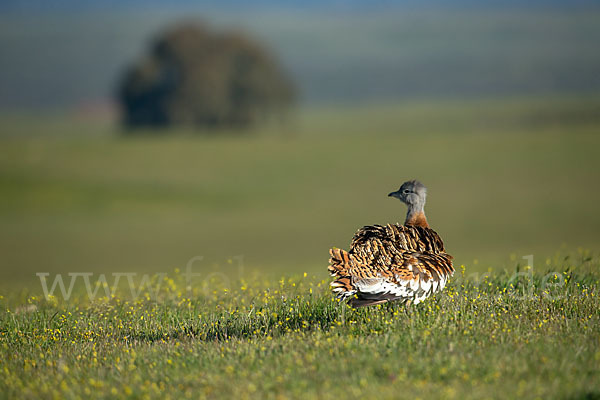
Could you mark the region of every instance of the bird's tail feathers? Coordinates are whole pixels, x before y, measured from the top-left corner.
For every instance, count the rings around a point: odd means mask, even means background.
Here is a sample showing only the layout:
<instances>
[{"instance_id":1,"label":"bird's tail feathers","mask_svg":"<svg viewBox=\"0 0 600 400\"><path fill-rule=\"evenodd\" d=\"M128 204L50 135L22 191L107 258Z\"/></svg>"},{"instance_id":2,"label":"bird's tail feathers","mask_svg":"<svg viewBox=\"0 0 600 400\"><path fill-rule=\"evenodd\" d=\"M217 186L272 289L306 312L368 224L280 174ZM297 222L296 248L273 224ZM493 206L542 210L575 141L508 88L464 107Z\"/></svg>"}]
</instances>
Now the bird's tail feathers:
<instances>
[{"instance_id":1,"label":"bird's tail feathers","mask_svg":"<svg viewBox=\"0 0 600 400\"><path fill-rule=\"evenodd\" d=\"M331 257L329 261L330 265L328 266L328 270L332 276L340 277L349 275L351 265L352 261L352 257L347 251L337 248L333 248L329 250Z\"/></svg>"},{"instance_id":2,"label":"bird's tail feathers","mask_svg":"<svg viewBox=\"0 0 600 400\"><path fill-rule=\"evenodd\" d=\"M351 275L350 271L353 263L354 263L353 257L347 251L333 247L330 251L331 257L329 261L330 265L328 267L330 274L336 278L330 285L332 287L332 291L338 295L338 297L345 298L355 293L351 280Z\"/></svg>"}]
</instances>

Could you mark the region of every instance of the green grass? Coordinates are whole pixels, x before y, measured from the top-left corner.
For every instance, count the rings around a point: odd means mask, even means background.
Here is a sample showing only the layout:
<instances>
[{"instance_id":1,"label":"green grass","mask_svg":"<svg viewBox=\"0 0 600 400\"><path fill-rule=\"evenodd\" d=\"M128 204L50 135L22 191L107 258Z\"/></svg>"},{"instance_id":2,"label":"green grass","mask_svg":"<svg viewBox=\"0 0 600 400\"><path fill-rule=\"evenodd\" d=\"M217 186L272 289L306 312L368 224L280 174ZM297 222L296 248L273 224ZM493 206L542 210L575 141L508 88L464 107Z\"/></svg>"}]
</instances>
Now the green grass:
<instances>
[{"instance_id":1,"label":"green grass","mask_svg":"<svg viewBox=\"0 0 600 400\"><path fill-rule=\"evenodd\" d=\"M269 126L250 134L174 131L165 136L122 137L109 123L65 116L4 116L0 118L0 360L0 397L15 398L341 398L597 398L600 394L599 270L600 204L599 98L513 99L380 105L302 110L290 126ZM409 310L395 304L355 311L331 299L326 268L329 246L346 247L354 231L365 224L403 221L405 207L385 195L405 180L417 177L429 186L428 218L455 257L458 272L444 292ZM49 288L59 273L69 286L69 273L92 273L90 289L102 273L109 282L89 300L82 276L77 277L69 300L56 287L51 297L44 298L38 272L48 273ZM112 273L129 273L137 285L146 273L154 279L138 298L129 293L126 276L116 285ZM195 256L205 257L190 264L199 275L191 285L182 278L188 263Z\"/></svg>"},{"instance_id":2,"label":"green grass","mask_svg":"<svg viewBox=\"0 0 600 400\"><path fill-rule=\"evenodd\" d=\"M135 299L125 290L90 302L82 289L66 302L58 295L50 298L12 296L3 300L0 315L0 393L9 398L238 398L365 398L377 393L377 398L455 398L460 399L503 398L596 398L600 393L600 312L598 260L584 251L572 256L548 259L544 270L526 266L516 270L474 275L461 267L443 293L409 309L397 304L354 310L332 298L325 278L298 275L271 281L256 276L224 287L218 280L195 280L189 288L181 273L173 272L162 280L155 280Z\"/></svg>"}]
</instances>

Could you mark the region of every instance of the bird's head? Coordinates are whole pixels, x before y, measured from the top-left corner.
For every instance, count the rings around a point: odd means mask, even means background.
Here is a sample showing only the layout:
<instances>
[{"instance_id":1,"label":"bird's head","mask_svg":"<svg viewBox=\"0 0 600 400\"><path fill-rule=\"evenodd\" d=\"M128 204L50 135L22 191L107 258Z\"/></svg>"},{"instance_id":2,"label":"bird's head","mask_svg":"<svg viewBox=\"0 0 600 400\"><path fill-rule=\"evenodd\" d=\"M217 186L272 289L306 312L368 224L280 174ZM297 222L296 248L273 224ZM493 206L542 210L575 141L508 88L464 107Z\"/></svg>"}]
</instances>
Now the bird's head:
<instances>
[{"instance_id":1,"label":"bird's head","mask_svg":"<svg viewBox=\"0 0 600 400\"><path fill-rule=\"evenodd\" d=\"M409 208L416 207L420 208L424 207L426 199L427 191L426 187L420 182L416 180L412 180L404 183L401 186L397 191L389 193L388 197L393 197L397 198L406 204Z\"/></svg>"}]
</instances>

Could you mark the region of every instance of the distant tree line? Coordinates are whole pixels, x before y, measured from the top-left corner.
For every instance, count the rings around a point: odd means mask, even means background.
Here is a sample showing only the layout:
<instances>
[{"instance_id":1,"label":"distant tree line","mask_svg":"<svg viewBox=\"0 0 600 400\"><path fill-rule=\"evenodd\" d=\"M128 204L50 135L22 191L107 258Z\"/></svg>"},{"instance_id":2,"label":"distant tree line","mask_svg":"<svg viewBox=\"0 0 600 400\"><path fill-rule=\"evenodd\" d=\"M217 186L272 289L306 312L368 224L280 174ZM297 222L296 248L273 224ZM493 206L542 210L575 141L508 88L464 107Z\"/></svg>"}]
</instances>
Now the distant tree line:
<instances>
[{"instance_id":1,"label":"distant tree line","mask_svg":"<svg viewBox=\"0 0 600 400\"><path fill-rule=\"evenodd\" d=\"M278 64L272 55L253 40L238 32L215 33L198 24L185 24L166 31L155 39L148 54L126 71L119 85L118 98L121 105L123 124L128 127L157 127L181 125L203 127L247 127L269 117L284 113L294 103L296 96L294 85Z\"/></svg>"}]
</instances>

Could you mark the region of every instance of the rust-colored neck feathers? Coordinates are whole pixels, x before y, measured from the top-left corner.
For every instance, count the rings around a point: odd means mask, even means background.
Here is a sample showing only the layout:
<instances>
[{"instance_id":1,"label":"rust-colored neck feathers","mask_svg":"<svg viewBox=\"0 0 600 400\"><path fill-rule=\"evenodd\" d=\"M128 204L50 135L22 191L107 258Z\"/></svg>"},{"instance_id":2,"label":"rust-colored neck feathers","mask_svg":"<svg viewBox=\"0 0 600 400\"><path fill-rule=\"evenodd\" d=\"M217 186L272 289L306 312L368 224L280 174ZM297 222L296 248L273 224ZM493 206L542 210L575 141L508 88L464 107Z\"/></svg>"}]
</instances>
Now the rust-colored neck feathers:
<instances>
[{"instance_id":1,"label":"rust-colored neck feathers","mask_svg":"<svg viewBox=\"0 0 600 400\"><path fill-rule=\"evenodd\" d=\"M425 228L429 228L429 227L424 211L420 210L421 211L411 212L409 211L406 218L404 225L408 225L417 226Z\"/></svg>"}]
</instances>

